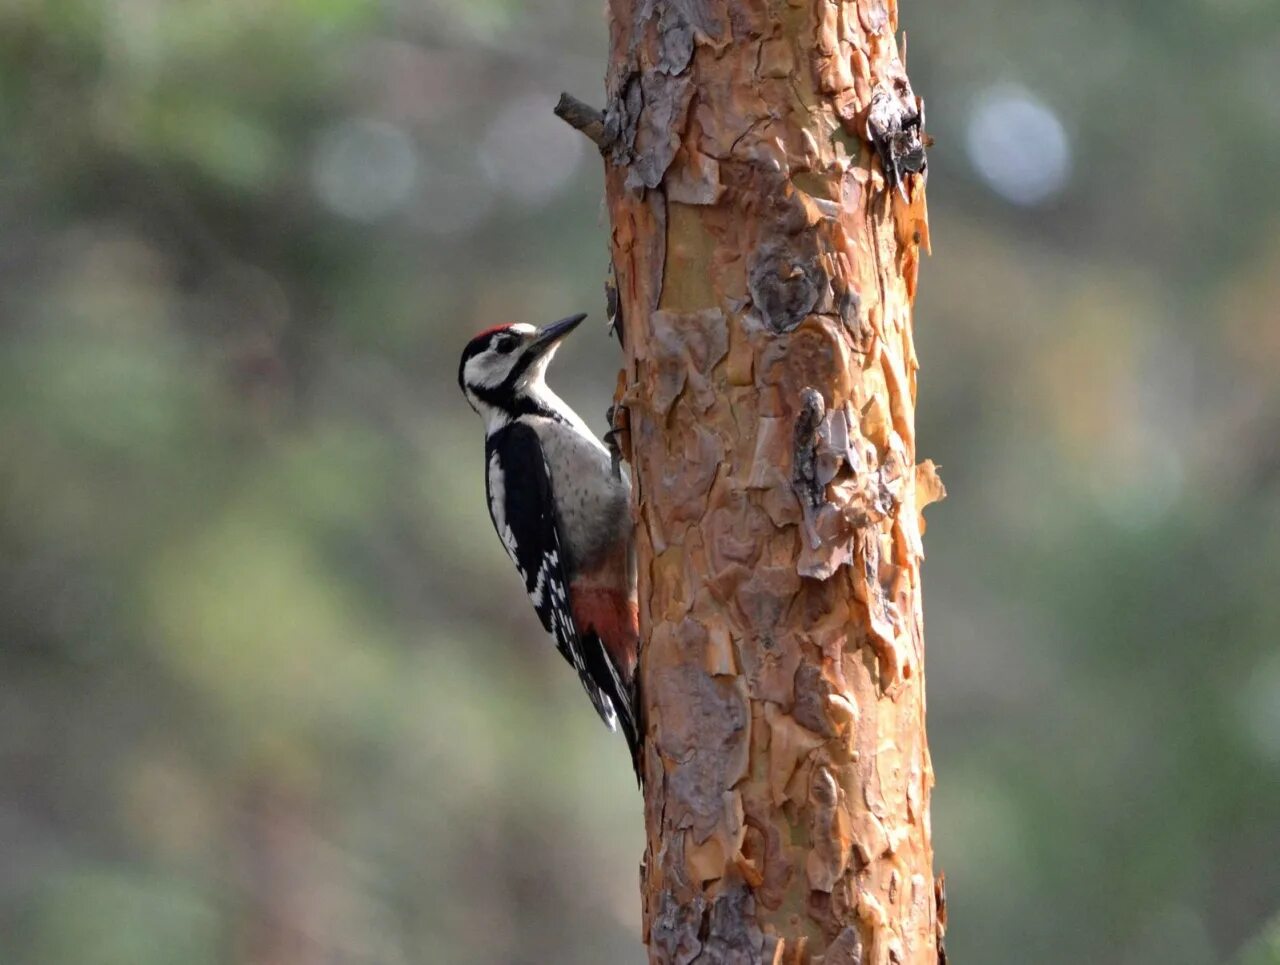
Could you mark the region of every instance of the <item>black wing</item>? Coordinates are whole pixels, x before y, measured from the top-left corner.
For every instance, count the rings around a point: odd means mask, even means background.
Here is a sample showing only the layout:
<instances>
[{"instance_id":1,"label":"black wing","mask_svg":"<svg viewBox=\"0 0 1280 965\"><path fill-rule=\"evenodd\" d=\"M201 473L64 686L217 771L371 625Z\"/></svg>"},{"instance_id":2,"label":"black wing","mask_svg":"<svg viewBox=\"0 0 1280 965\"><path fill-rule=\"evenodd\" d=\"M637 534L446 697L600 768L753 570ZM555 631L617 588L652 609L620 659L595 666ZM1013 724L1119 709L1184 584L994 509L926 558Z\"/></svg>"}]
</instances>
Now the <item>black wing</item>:
<instances>
[{"instance_id":1,"label":"black wing","mask_svg":"<svg viewBox=\"0 0 1280 965\"><path fill-rule=\"evenodd\" d=\"M574 667L594 707L612 731L618 724L615 702L624 713L630 712L629 702L624 702L616 671L595 634L584 641L579 635L571 613L566 559L562 550L549 473L536 431L516 421L490 436L486 449L486 483L491 517L500 538L525 583L525 587L545 629L554 636L559 653Z\"/></svg>"}]
</instances>

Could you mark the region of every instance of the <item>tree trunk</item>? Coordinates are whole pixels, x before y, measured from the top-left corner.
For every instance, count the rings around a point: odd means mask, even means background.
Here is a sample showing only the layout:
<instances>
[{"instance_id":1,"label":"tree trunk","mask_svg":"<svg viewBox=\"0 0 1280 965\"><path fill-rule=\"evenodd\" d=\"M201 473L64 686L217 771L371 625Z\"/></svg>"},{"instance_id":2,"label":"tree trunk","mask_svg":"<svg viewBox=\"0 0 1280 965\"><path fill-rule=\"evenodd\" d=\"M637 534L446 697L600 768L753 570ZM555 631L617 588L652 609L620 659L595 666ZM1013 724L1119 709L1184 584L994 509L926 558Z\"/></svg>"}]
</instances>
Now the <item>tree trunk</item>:
<instances>
[{"instance_id":1,"label":"tree trunk","mask_svg":"<svg viewBox=\"0 0 1280 965\"><path fill-rule=\"evenodd\" d=\"M929 799L933 776L926 740L920 579L922 507L943 494L932 465L915 463L914 410L917 368L910 316L920 248L927 245L922 117L898 51L895 0L611 0L611 59L603 131L613 259L626 352L621 400L629 416L640 581L647 843L643 872L644 930L651 963L920 963L940 960L941 914L931 867Z\"/></svg>"}]
</instances>

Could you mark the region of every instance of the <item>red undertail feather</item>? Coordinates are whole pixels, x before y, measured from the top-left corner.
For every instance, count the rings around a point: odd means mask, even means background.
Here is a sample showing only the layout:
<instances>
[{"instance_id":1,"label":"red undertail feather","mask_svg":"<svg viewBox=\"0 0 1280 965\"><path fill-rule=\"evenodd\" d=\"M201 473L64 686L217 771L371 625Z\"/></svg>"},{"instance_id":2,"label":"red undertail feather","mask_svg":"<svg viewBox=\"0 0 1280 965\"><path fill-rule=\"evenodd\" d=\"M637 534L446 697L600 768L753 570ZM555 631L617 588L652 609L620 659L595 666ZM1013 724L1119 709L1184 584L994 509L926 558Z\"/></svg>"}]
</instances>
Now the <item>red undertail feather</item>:
<instances>
[{"instance_id":1,"label":"red undertail feather","mask_svg":"<svg viewBox=\"0 0 1280 965\"><path fill-rule=\"evenodd\" d=\"M575 623L581 633L593 630L599 636L615 665L628 683L634 679L637 660L638 630L638 613L635 601L610 587L582 586L571 589L571 607Z\"/></svg>"}]
</instances>

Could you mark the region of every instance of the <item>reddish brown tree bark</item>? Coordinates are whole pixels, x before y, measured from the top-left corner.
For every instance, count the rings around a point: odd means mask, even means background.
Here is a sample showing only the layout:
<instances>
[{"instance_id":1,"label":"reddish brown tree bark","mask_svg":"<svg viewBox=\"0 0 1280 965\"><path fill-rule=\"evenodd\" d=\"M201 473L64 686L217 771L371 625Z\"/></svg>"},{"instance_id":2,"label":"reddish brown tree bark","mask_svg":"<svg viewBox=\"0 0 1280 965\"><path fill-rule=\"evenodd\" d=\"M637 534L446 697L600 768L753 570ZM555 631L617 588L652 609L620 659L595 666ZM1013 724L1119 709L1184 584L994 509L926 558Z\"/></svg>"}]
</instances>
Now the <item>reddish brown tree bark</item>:
<instances>
[{"instance_id":1,"label":"reddish brown tree bark","mask_svg":"<svg viewBox=\"0 0 1280 965\"><path fill-rule=\"evenodd\" d=\"M628 410L640 577L647 839L643 879L645 936L652 963L726 962L931 963L940 960L940 917L931 864L929 800L933 774L926 742L920 573L923 506L943 494L931 464L916 465L914 422L916 371L911 315L920 248L927 245L921 112L899 54L895 0L610 0L611 53L604 123L592 129L606 155L613 260L626 345L622 402Z\"/></svg>"}]
</instances>

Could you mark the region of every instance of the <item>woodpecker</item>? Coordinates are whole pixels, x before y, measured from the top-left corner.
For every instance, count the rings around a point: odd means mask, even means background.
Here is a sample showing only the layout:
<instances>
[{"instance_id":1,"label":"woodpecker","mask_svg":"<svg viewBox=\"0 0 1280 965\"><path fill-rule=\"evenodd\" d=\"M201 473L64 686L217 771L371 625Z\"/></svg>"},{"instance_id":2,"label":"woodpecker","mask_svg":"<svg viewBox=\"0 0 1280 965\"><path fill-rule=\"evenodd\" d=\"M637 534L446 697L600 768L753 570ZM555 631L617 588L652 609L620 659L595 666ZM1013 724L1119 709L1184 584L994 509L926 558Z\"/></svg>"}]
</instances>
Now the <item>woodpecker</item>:
<instances>
[{"instance_id":1,"label":"woodpecker","mask_svg":"<svg viewBox=\"0 0 1280 965\"><path fill-rule=\"evenodd\" d=\"M484 420L487 500L494 527L519 573L544 629L553 636L559 652L574 667L596 711L612 731L621 726L640 780L640 730L635 682L639 636L635 570L629 510L630 482L614 465L610 453L581 418L545 384L546 371L562 340L587 316L574 315L540 329L528 324L503 324L478 333L462 351L458 383L469 404Z\"/></svg>"}]
</instances>

